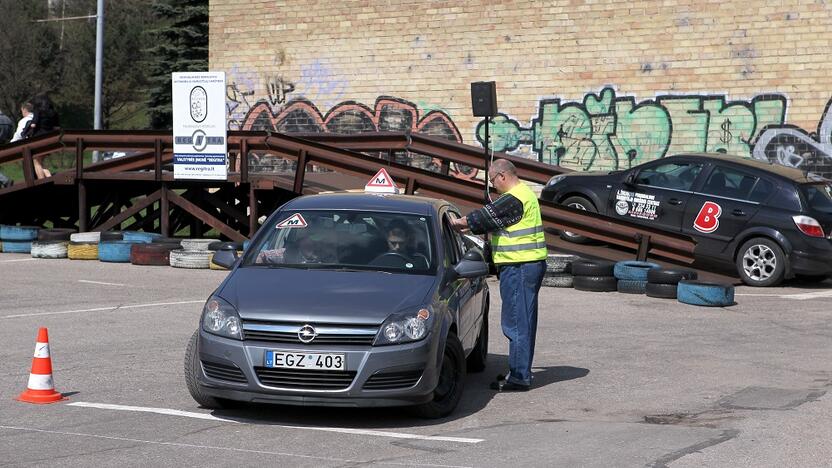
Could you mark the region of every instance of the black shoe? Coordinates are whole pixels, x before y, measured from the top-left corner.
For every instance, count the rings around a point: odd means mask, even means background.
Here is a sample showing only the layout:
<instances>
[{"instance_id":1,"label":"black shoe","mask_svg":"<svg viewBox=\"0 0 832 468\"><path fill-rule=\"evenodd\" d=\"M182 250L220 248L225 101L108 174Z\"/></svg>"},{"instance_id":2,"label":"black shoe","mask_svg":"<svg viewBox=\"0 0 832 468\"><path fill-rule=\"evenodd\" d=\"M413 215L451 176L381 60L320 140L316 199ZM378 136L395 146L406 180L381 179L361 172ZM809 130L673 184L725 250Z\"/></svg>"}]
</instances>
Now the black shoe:
<instances>
[{"instance_id":1,"label":"black shoe","mask_svg":"<svg viewBox=\"0 0 832 468\"><path fill-rule=\"evenodd\" d=\"M525 392L530 390L530 386L528 385L517 384L503 380L496 380L490 384L490 388L499 392Z\"/></svg>"}]
</instances>

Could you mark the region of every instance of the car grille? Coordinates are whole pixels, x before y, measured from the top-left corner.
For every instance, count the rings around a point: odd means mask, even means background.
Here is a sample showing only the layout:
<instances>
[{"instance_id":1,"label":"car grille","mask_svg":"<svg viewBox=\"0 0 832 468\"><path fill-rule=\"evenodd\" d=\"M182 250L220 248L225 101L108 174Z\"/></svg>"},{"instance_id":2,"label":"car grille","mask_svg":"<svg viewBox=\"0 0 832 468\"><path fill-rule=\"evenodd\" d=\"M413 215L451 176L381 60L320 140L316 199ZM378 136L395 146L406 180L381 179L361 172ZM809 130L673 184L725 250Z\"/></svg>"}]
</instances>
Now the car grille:
<instances>
[{"instance_id":1,"label":"car grille","mask_svg":"<svg viewBox=\"0 0 832 468\"><path fill-rule=\"evenodd\" d=\"M414 370L410 371L392 372L377 373L371 376L364 385L363 389L374 390L383 390L409 388L415 385L421 377L423 370Z\"/></svg>"},{"instance_id":2,"label":"car grille","mask_svg":"<svg viewBox=\"0 0 832 468\"><path fill-rule=\"evenodd\" d=\"M377 326L357 325L335 325L313 324L318 334L310 343L303 343L298 336L298 331L307 324L301 323L269 322L262 321L243 321L243 333L245 341L257 341L274 343L324 345L358 345L367 346L372 345L378 330Z\"/></svg>"},{"instance_id":3,"label":"car grille","mask_svg":"<svg viewBox=\"0 0 832 468\"><path fill-rule=\"evenodd\" d=\"M239 368L232 364L229 365L206 361L201 361L203 369L206 375L211 378L238 383L247 383L247 379L243 373Z\"/></svg>"},{"instance_id":4,"label":"car grille","mask_svg":"<svg viewBox=\"0 0 832 468\"><path fill-rule=\"evenodd\" d=\"M356 371L337 371L294 369L255 367L254 369L258 378L263 385L270 386L288 388L314 389L327 390L338 390L347 388L352 382L356 374Z\"/></svg>"}]
</instances>

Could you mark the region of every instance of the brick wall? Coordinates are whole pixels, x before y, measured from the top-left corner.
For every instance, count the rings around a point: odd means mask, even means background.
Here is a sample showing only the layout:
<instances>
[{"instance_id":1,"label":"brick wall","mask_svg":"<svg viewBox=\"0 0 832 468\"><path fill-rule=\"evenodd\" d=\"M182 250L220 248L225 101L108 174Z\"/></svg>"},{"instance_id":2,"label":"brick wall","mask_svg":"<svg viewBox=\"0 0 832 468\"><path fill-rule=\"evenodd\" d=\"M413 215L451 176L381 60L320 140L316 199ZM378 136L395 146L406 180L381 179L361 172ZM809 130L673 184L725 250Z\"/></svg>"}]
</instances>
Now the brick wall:
<instances>
[{"instance_id":1,"label":"brick wall","mask_svg":"<svg viewBox=\"0 0 832 468\"><path fill-rule=\"evenodd\" d=\"M444 136L471 144L482 144L483 122L471 116L470 81L496 80L500 114L491 126L493 148L576 169L616 169L683 151L721 151L780 162L832 176L832 67L829 62L832 33L832 6L821 0L785 0L774 3L757 0L579 0L531 1L468 0L464 2L388 0L342 0L338 1L210 0L210 67L227 72L229 128L343 132L410 129Z\"/></svg>"}]
</instances>

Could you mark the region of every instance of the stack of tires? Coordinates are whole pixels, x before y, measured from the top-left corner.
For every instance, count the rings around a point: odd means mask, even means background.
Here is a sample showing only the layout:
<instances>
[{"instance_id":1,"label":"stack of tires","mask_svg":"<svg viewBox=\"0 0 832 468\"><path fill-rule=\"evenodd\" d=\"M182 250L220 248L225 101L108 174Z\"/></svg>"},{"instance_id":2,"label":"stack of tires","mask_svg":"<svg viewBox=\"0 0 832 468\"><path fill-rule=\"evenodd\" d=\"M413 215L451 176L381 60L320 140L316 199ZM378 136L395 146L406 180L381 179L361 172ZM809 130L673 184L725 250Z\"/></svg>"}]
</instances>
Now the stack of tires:
<instances>
[{"instance_id":1,"label":"stack of tires","mask_svg":"<svg viewBox=\"0 0 832 468\"><path fill-rule=\"evenodd\" d=\"M630 294L645 294L649 271L659 268L658 264L648 262L636 261L618 261L614 267L614 275L617 281L616 288L618 292Z\"/></svg>"},{"instance_id":2,"label":"stack of tires","mask_svg":"<svg viewBox=\"0 0 832 468\"><path fill-rule=\"evenodd\" d=\"M75 232L74 229L55 228L53 229L41 229L38 233L38 240L32 242L31 249L31 254L33 258L57 259L68 257L68 246L71 234Z\"/></svg>"},{"instance_id":3,"label":"stack of tires","mask_svg":"<svg viewBox=\"0 0 832 468\"><path fill-rule=\"evenodd\" d=\"M0 242L2 242L2 251L6 253L30 253L31 249L32 241L37 239L39 228L31 226L22 226L0 225Z\"/></svg>"},{"instance_id":4,"label":"stack of tires","mask_svg":"<svg viewBox=\"0 0 832 468\"><path fill-rule=\"evenodd\" d=\"M572 288L573 286L572 263L579 258L573 255L563 254L549 254L547 258L547 269L541 285L551 287Z\"/></svg>"},{"instance_id":5,"label":"stack of tires","mask_svg":"<svg viewBox=\"0 0 832 468\"><path fill-rule=\"evenodd\" d=\"M218 265L213 262L213 257L216 252L220 250L236 250L238 253L238 255L242 255L243 250L243 243L233 242L214 241L208 245L208 249L211 253L209 259L209 268L213 270L227 270L225 267Z\"/></svg>"},{"instance_id":6,"label":"stack of tires","mask_svg":"<svg viewBox=\"0 0 832 468\"><path fill-rule=\"evenodd\" d=\"M200 269L208 269L210 266L210 260L213 254L207 247L216 240L209 239L182 239L181 244L182 248L170 251L169 259L170 261L170 266L177 268Z\"/></svg>"},{"instance_id":7,"label":"stack of tires","mask_svg":"<svg viewBox=\"0 0 832 468\"><path fill-rule=\"evenodd\" d=\"M650 297L672 299L677 299L677 286L680 281L685 280L696 280L698 277L696 271L658 268L649 271L647 275L646 295Z\"/></svg>"},{"instance_id":8,"label":"stack of tires","mask_svg":"<svg viewBox=\"0 0 832 468\"><path fill-rule=\"evenodd\" d=\"M131 264L136 265L163 266L170 266L170 252L174 250L181 249L181 239L164 237L154 237L150 243L136 243L131 247L130 260Z\"/></svg>"},{"instance_id":9,"label":"stack of tires","mask_svg":"<svg viewBox=\"0 0 832 468\"><path fill-rule=\"evenodd\" d=\"M74 260L94 260L98 259L98 247L101 237L101 232L79 232L70 235L70 241L67 250L68 258Z\"/></svg>"},{"instance_id":10,"label":"stack of tires","mask_svg":"<svg viewBox=\"0 0 832 468\"><path fill-rule=\"evenodd\" d=\"M571 266L573 279L573 286L575 290L598 292L609 292L617 290L617 280L614 275L615 263L601 260L590 260L580 259L572 262Z\"/></svg>"}]
</instances>

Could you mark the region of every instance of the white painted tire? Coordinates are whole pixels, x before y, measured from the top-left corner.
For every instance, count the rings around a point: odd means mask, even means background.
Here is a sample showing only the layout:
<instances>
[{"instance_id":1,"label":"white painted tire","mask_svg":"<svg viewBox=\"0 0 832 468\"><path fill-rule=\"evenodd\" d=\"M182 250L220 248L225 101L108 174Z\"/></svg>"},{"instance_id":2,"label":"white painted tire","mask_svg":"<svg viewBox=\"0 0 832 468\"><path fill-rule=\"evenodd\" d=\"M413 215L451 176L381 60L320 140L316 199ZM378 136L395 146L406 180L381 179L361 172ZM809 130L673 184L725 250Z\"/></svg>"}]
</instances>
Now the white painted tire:
<instances>
[{"instance_id":1,"label":"white painted tire","mask_svg":"<svg viewBox=\"0 0 832 468\"><path fill-rule=\"evenodd\" d=\"M546 272L550 274L553 273L571 273L571 268L572 262L580 258L574 255L562 254L548 254L546 261L547 267Z\"/></svg>"},{"instance_id":2,"label":"white painted tire","mask_svg":"<svg viewBox=\"0 0 832 468\"><path fill-rule=\"evenodd\" d=\"M67 258L68 254L67 245L68 247L68 241L33 241L31 247L31 257L36 258L54 259L63 258Z\"/></svg>"},{"instance_id":3,"label":"white painted tire","mask_svg":"<svg viewBox=\"0 0 832 468\"><path fill-rule=\"evenodd\" d=\"M573 288L573 276L570 274L561 273L549 274L547 273L543 279L542 286L548 287L565 288Z\"/></svg>"},{"instance_id":4,"label":"white painted tire","mask_svg":"<svg viewBox=\"0 0 832 468\"><path fill-rule=\"evenodd\" d=\"M70 239L72 242L85 243L96 243L100 242L100 232L81 232L79 233L74 233L70 235Z\"/></svg>"},{"instance_id":5,"label":"white painted tire","mask_svg":"<svg viewBox=\"0 0 832 468\"><path fill-rule=\"evenodd\" d=\"M204 251L209 250L208 246L213 243L217 241L217 239L182 239L181 244L183 250L200 251Z\"/></svg>"},{"instance_id":6,"label":"white painted tire","mask_svg":"<svg viewBox=\"0 0 832 468\"><path fill-rule=\"evenodd\" d=\"M169 255L170 262L170 266L177 268L198 269L208 269L210 266L210 261L212 252L205 250L190 250L178 249L176 250L172 250Z\"/></svg>"}]
</instances>

